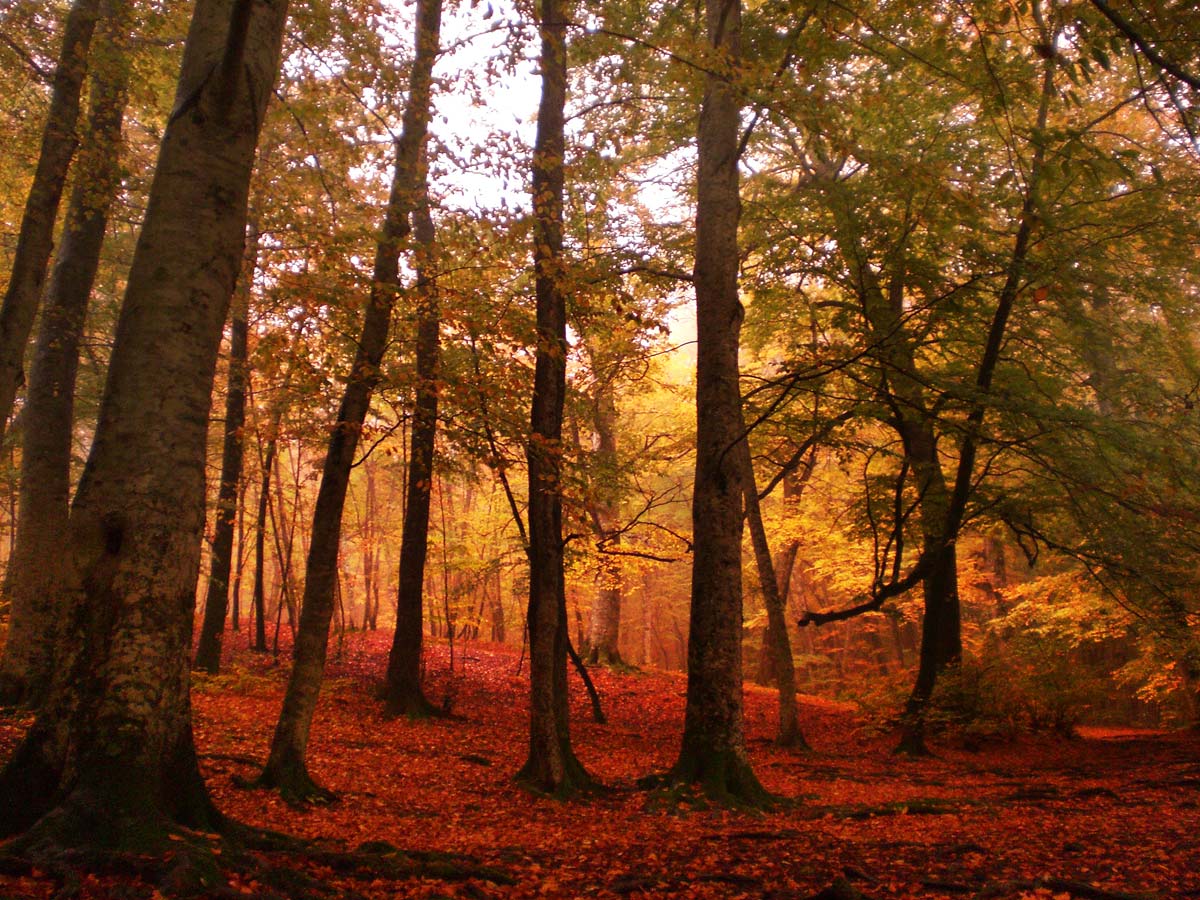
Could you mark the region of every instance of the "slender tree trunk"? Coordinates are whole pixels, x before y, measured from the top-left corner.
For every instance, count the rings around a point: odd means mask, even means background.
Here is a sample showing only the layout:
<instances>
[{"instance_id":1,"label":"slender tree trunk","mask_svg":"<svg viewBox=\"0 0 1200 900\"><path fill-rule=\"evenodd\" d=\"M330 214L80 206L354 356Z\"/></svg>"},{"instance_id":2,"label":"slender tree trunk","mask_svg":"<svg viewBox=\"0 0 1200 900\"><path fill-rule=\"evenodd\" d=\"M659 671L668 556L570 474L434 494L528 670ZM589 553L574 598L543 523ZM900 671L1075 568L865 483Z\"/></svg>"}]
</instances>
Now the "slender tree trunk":
<instances>
[{"instance_id":1,"label":"slender tree trunk","mask_svg":"<svg viewBox=\"0 0 1200 900\"><path fill-rule=\"evenodd\" d=\"M777 592L781 606L786 615L792 575L800 546L800 541L793 539L783 550L779 552L773 562L777 586ZM770 627L763 630L762 645L755 682L762 685L778 686L775 664L775 651L773 647Z\"/></svg>"},{"instance_id":2,"label":"slender tree trunk","mask_svg":"<svg viewBox=\"0 0 1200 900\"><path fill-rule=\"evenodd\" d=\"M198 0L185 47L176 105L165 131L140 237L134 253L92 449L73 504L63 552L70 605L57 670L46 705L0 777L0 829L26 833L6 849L41 859L78 848L162 855L173 849L181 866L199 845L177 826L209 832L224 827L199 774L192 736L188 660L204 526L206 441L212 386L221 335L242 255L249 183L260 126L278 69L287 3ZM191 867L200 883L190 886L197 893L206 886L202 867Z\"/></svg>"},{"instance_id":3,"label":"slender tree trunk","mask_svg":"<svg viewBox=\"0 0 1200 900\"><path fill-rule=\"evenodd\" d=\"M243 579L246 553L245 542L245 503L248 484L244 479L240 487L237 509L237 549L236 566L233 578L230 615L232 631L239 632L241 625L241 590Z\"/></svg>"},{"instance_id":4,"label":"slender tree trunk","mask_svg":"<svg viewBox=\"0 0 1200 900\"><path fill-rule=\"evenodd\" d=\"M834 176L825 185L834 219L839 250L857 282L856 286L871 340L886 372L878 388L880 402L892 409L892 422L903 443L904 459L919 498L919 520L925 557L933 557L923 582L924 612L918 676L906 705L898 753L925 755L924 714L940 671L961 658L961 635L956 546L946 529L952 496L939 455L934 413L930 409L924 385L918 374L912 337L903 327L905 276L902 254L886 287L870 260L863 239L866 228L845 189Z\"/></svg>"},{"instance_id":5,"label":"slender tree trunk","mask_svg":"<svg viewBox=\"0 0 1200 900\"><path fill-rule=\"evenodd\" d=\"M598 385L594 406L594 424L598 438L598 446L591 460L603 479L592 488L599 495L591 502L591 517L595 535L604 548L617 548L620 544L620 535L615 525L618 513L614 499L616 488L611 482L615 478L618 465L616 435L617 411L611 382ZM591 615L587 656L589 663L620 667L622 663L619 647L622 594L622 570L615 556L601 554L597 596Z\"/></svg>"},{"instance_id":6,"label":"slender tree trunk","mask_svg":"<svg viewBox=\"0 0 1200 900\"><path fill-rule=\"evenodd\" d=\"M785 595L781 591L764 526L749 446L745 440L740 443L740 455L744 466L746 515L750 528L753 549L768 620L765 651L770 654L779 696L779 721L776 743L784 747L809 748L799 724L794 663L791 645L786 625ZM794 548L790 556L794 560L796 552Z\"/></svg>"},{"instance_id":7,"label":"slender tree trunk","mask_svg":"<svg viewBox=\"0 0 1200 900\"><path fill-rule=\"evenodd\" d=\"M68 12L64 26L63 43L53 80L49 111L43 134L38 162L25 206L9 281L0 311L0 435L2 439L22 379L25 351L41 299L48 264L52 253L54 228L69 167L78 145L77 126L81 103L81 94L94 32L102 10L101 0L75 0Z\"/></svg>"},{"instance_id":8,"label":"slender tree trunk","mask_svg":"<svg viewBox=\"0 0 1200 900\"><path fill-rule=\"evenodd\" d=\"M567 52L565 12L562 0L541 0L540 15L542 85L532 169L537 343L530 434L527 446L530 588L527 618L531 684L529 756L517 776L519 782L538 792L564 797L590 786L591 777L576 758L570 740L567 694L567 618L563 556L561 473L563 415L566 381L566 308L563 283L564 114L567 84Z\"/></svg>"},{"instance_id":9,"label":"slender tree trunk","mask_svg":"<svg viewBox=\"0 0 1200 900\"><path fill-rule=\"evenodd\" d=\"M254 639L251 648L256 652L265 653L268 649L266 634L265 546L267 523L269 512L271 480L274 460L276 454L278 441L277 431L279 423L277 419L261 461L262 467L255 535L255 578L253 591Z\"/></svg>"},{"instance_id":10,"label":"slender tree trunk","mask_svg":"<svg viewBox=\"0 0 1200 900\"><path fill-rule=\"evenodd\" d=\"M751 768L745 748L742 691L742 514L745 475L739 445L745 441L742 424L738 353L743 310L738 298L738 226L740 210L738 159L740 98L734 82L741 57L741 0L705 0L708 39L712 47L699 122L695 269L697 333L697 453L693 500L693 552L685 723L680 755L669 776L676 785L699 784L710 798L720 803L761 804L769 799Z\"/></svg>"},{"instance_id":11,"label":"slender tree trunk","mask_svg":"<svg viewBox=\"0 0 1200 900\"><path fill-rule=\"evenodd\" d=\"M48 286L46 304L36 342L23 417L25 425L21 459L20 502L14 545L9 562L6 589L12 604L8 637L0 664L0 704L22 702L37 707L50 684L58 626L62 619L61 552L69 515L70 473L75 387L79 353L88 304L98 268L111 204L120 186L121 129L127 98L127 60L118 31L127 23L120 7L107 8L102 40L103 62L92 69L89 120L59 249Z\"/></svg>"},{"instance_id":12,"label":"slender tree trunk","mask_svg":"<svg viewBox=\"0 0 1200 900\"><path fill-rule=\"evenodd\" d=\"M423 603L438 404L438 380L440 376L440 317L436 282L435 233L427 197L423 197L414 213L418 279L415 297L417 307L416 398L408 463L406 500L400 553L396 627L389 657L384 693L385 709L388 714L424 717L437 711L423 693L421 682L421 664L423 649Z\"/></svg>"},{"instance_id":13,"label":"slender tree trunk","mask_svg":"<svg viewBox=\"0 0 1200 900\"><path fill-rule=\"evenodd\" d=\"M243 465L249 304L257 258L259 235L255 224L250 222L247 239L247 248L239 287L231 307L231 336L223 450L209 582L206 595L204 615L193 667L215 675L219 671L224 627L229 598L230 575L233 567L234 528L237 517Z\"/></svg>"},{"instance_id":14,"label":"slender tree trunk","mask_svg":"<svg viewBox=\"0 0 1200 900\"><path fill-rule=\"evenodd\" d=\"M399 257L411 230L411 216L421 194L423 179L421 159L430 113L433 65L439 49L441 0L417 0L415 33L416 53L410 77L409 96L396 149L392 188L377 251L372 287L358 348L326 455L315 509L307 562L303 608L294 650L294 662L268 761L258 783L279 789L285 797L298 801L328 800L332 795L310 778L304 758L324 671L333 604L342 517L351 468L388 339L392 311L399 286Z\"/></svg>"}]
</instances>

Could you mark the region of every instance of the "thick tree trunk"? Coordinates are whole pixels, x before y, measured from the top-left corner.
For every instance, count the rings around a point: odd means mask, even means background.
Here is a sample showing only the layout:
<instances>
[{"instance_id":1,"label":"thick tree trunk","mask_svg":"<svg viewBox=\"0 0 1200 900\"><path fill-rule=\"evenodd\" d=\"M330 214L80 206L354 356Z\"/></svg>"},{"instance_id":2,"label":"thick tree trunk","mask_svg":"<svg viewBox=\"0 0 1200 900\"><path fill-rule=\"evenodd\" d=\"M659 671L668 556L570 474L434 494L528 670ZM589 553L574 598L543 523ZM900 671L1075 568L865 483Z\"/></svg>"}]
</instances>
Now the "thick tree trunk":
<instances>
[{"instance_id":1,"label":"thick tree trunk","mask_svg":"<svg viewBox=\"0 0 1200 900\"><path fill-rule=\"evenodd\" d=\"M415 36L416 50L401 134L397 139L392 188L376 253L372 287L358 347L326 455L314 513L299 631L294 646L294 662L267 764L258 783L278 789L287 798L298 802L329 799L330 793L316 784L308 773L305 758L310 729L323 677L331 621L333 613L342 517L351 468L388 339L393 307L399 287L399 256L411 231L411 216L421 196L424 179L421 160L430 114L433 66L438 54L442 0L417 0Z\"/></svg>"},{"instance_id":2,"label":"thick tree trunk","mask_svg":"<svg viewBox=\"0 0 1200 900\"><path fill-rule=\"evenodd\" d=\"M440 317L435 276L435 234L427 197L423 197L413 215L417 254L416 320L417 324L416 364L417 384L407 476L406 501L400 553L396 627L389 657L384 693L385 709L388 714L423 718L437 711L424 695L421 684L423 641L423 601L438 404L440 368Z\"/></svg>"},{"instance_id":3,"label":"thick tree trunk","mask_svg":"<svg viewBox=\"0 0 1200 900\"><path fill-rule=\"evenodd\" d=\"M256 226L251 222L248 231L246 252L239 286L231 310L231 334L223 448L209 580L206 596L204 614L193 667L215 675L219 671L233 560L234 530L237 517L244 455L244 435L246 396L246 370L248 354L248 325L249 305L257 259L259 236Z\"/></svg>"},{"instance_id":4,"label":"thick tree trunk","mask_svg":"<svg viewBox=\"0 0 1200 900\"><path fill-rule=\"evenodd\" d=\"M74 397L79 351L88 304L99 264L111 204L120 185L121 130L126 101L127 61L116 30L125 24L125 16L115 7L108 9L103 41L103 62L92 69L88 125L58 253L47 290L46 306L37 336L23 416L25 422L21 461L19 516L6 589L12 604L8 637L0 667L0 703L40 704L54 668L54 646L62 613L60 584L62 539L68 524Z\"/></svg>"},{"instance_id":5,"label":"thick tree trunk","mask_svg":"<svg viewBox=\"0 0 1200 900\"><path fill-rule=\"evenodd\" d=\"M47 268L53 248L54 227L68 170L78 144L77 127L81 103L80 99L94 31L102 9L102 0L75 0L68 13L64 26L62 47L52 84L51 100L34 177L26 202L13 261L13 266L0 312L0 438L4 433L22 379L25 351L41 299Z\"/></svg>"},{"instance_id":6,"label":"thick tree trunk","mask_svg":"<svg viewBox=\"0 0 1200 900\"><path fill-rule=\"evenodd\" d=\"M187 39L175 110L166 129L119 320L93 447L73 504L64 555L70 605L56 678L46 705L0 779L0 822L8 833L29 828L12 848L38 857L76 846L165 854L175 824L206 831L223 826L200 778L192 740L188 658L204 524L206 439L212 385L221 334L242 257L248 188L260 126L277 72L287 3L198 0Z\"/></svg>"},{"instance_id":7,"label":"thick tree trunk","mask_svg":"<svg viewBox=\"0 0 1200 900\"><path fill-rule=\"evenodd\" d=\"M740 212L738 153L740 98L734 81L740 60L741 0L705 0L707 31L712 47L698 132L698 154L695 283L697 323L697 454L693 501L693 553L688 655L688 680L682 748L669 777L677 784L699 783L707 796L720 803L759 804L769 799L749 765L743 730L742 665L742 558L744 468L739 445L745 441L742 424L738 353L743 310L738 297L738 227Z\"/></svg>"},{"instance_id":8,"label":"thick tree trunk","mask_svg":"<svg viewBox=\"0 0 1200 900\"><path fill-rule=\"evenodd\" d=\"M566 20L562 0L541 0L540 14L542 87L532 170L537 341L530 437L527 447L530 590L527 618L530 650L531 686L529 756L516 778L533 790L564 797L589 787L592 779L575 756L570 740L567 695L567 618L563 557L561 477L563 413L566 387L566 307L563 285L564 120L567 78Z\"/></svg>"}]
</instances>

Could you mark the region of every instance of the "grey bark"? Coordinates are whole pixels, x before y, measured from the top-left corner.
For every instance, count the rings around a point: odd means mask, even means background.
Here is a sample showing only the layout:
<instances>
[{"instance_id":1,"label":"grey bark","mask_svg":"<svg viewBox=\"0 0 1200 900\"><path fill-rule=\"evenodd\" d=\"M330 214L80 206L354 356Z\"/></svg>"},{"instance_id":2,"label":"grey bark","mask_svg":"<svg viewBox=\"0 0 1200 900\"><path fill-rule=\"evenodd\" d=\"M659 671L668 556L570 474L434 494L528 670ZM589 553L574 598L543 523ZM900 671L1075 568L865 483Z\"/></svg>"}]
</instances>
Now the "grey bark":
<instances>
[{"instance_id":1,"label":"grey bark","mask_svg":"<svg viewBox=\"0 0 1200 900\"><path fill-rule=\"evenodd\" d=\"M622 570L615 557L603 553L604 549L620 547L620 534L616 527L618 511L614 496L616 489L612 482L618 467L616 432L617 411L612 384L605 380L597 385L593 408L593 422L598 438L598 446L592 457L592 468L599 472L600 484L594 484L590 512L594 533L602 546L597 596L591 614L587 655L589 663L618 666L622 663L619 648L622 595Z\"/></svg>"},{"instance_id":2,"label":"grey bark","mask_svg":"<svg viewBox=\"0 0 1200 900\"><path fill-rule=\"evenodd\" d=\"M0 820L6 833L26 831L8 850L44 856L75 847L165 854L178 825L208 831L225 827L200 778L192 737L188 656L204 527L206 438L213 380L221 334L242 257L248 189L260 126L277 73L287 4L265 0L252 4L241 35L232 26L238 4L229 0L198 0L188 34L174 111L165 131L142 228L127 282L94 442L71 511L63 556L69 604L57 673L46 705L0 777Z\"/></svg>"},{"instance_id":3,"label":"grey bark","mask_svg":"<svg viewBox=\"0 0 1200 900\"><path fill-rule=\"evenodd\" d=\"M53 232L69 167L78 145L77 126L91 43L102 6L101 0L74 0L64 24L63 43L53 80L50 104L33 181L26 201L9 280L0 310L0 439L4 434L17 392L22 382L25 351L40 302L48 265L53 249Z\"/></svg>"},{"instance_id":4,"label":"grey bark","mask_svg":"<svg viewBox=\"0 0 1200 900\"><path fill-rule=\"evenodd\" d=\"M61 617L60 556L69 515L71 454L74 419L74 396L80 344L89 300L99 266L110 206L120 186L121 130L127 98L127 61L119 31L127 22L120 6L109 4L99 50L100 62L92 69L90 109L76 180L70 197L59 250L48 285L44 311L35 344L25 405L18 520L6 587L11 604L9 632L0 666L0 702L38 706L48 688L54 667L54 646Z\"/></svg>"},{"instance_id":5,"label":"grey bark","mask_svg":"<svg viewBox=\"0 0 1200 900\"><path fill-rule=\"evenodd\" d=\"M740 212L738 157L740 98L734 82L741 57L741 0L705 0L707 36L712 48L698 130L698 152L695 284L697 331L697 453L693 500L693 552L688 653L688 676L683 739L679 757L668 778L678 785L699 784L707 796L720 803L760 804L768 799L748 761L743 726L742 667L742 504L745 478L740 446L745 440L742 420L738 354L743 310L738 297L738 227Z\"/></svg>"}]
</instances>

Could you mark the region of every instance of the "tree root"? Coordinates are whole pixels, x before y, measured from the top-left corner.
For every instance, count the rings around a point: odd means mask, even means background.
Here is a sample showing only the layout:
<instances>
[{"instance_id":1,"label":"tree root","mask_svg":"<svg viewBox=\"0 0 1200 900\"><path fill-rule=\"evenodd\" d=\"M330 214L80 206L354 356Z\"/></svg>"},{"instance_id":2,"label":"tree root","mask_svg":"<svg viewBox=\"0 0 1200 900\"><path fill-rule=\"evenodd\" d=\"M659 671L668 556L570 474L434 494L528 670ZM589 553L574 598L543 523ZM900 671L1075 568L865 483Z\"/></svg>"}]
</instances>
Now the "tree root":
<instances>
[{"instance_id":1,"label":"tree root","mask_svg":"<svg viewBox=\"0 0 1200 900\"><path fill-rule=\"evenodd\" d=\"M257 779L249 780L234 776L233 782L239 787L246 789L272 789L278 791L282 799L290 806L301 809L316 805L328 805L338 801L339 797L335 792L320 785L311 777L304 765L272 766L269 762Z\"/></svg>"},{"instance_id":2,"label":"tree root","mask_svg":"<svg viewBox=\"0 0 1200 900\"><path fill-rule=\"evenodd\" d=\"M234 824L227 839L180 829L172 831L170 849L163 853L137 853L125 850L51 848L43 841L35 854L11 843L0 856L0 876L47 877L59 886L59 897L73 897L87 875L102 874L153 888L165 896L180 898L227 898L253 896L269 900L321 900L332 897L344 898L358 895L329 884L327 878L304 871L306 866L318 866L355 881L431 879L457 882L475 880L510 886L516 881L506 872L465 855L433 852L408 853L382 842L367 843L352 851L329 849L308 841ZM229 886L230 877L260 886L258 892L248 895ZM266 860L249 849L267 852Z\"/></svg>"},{"instance_id":3,"label":"tree root","mask_svg":"<svg viewBox=\"0 0 1200 900\"><path fill-rule=\"evenodd\" d=\"M399 880L415 878L429 878L446 881L480 880L502 885L511 885L516 883L512 876L502 870L481 864L473 857L463 854L403 851L385 842L368 842L349 852L313 850L305 854L306 858L354 878L386 878Z\"/></svg>"},{"instance_id":4,"label":"tree root","mask_svg":"<svg viewBox=\"0 0 1200 900\"><path fill-rule=\"evenodd\" d=\"M771 794L761 785L746 759L733 752L713 752L703 753L684 753L671 771L661 776L653 776L639 781L639 787L651 790L650 807L674 811L681 805L699 809L715 807L762 812L788 805L784 799Z\"/></svg>"},{"instance_id":5,"label":"tree root","mask_svg":"<svg viewBox=\"0 0 1200 900\"><path fill-rule=\"evenodd\" d=\"M828 817L850 820L865 820L880 817L908 815L945 815L960 812L966 807L983 805L983 801L933 798L916 798L906 801L896 801L875 805L864 804L821 806L808 807L807 817L816 819Z\"/></svg>"}]
</instances>

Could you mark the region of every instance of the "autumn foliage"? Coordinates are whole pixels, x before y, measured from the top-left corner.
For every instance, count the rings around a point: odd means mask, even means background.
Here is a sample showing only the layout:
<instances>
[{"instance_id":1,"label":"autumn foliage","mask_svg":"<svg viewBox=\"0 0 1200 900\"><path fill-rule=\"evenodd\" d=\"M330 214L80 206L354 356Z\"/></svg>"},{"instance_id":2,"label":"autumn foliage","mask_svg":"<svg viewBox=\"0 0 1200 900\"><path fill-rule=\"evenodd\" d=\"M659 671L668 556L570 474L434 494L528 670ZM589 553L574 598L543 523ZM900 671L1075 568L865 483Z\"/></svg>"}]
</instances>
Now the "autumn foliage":
<instances>
[{"instance_id":1,"label":"autumn foliage","mask_svg":"<svg viewBox=\"0 0 1200 900\"><path fill-rule=\"evenodd\" d=\"M593 669L610 723L593 724L580 683L571 676L575 742L581 760L609 789L583 802L564 803L530 794L512 781L526 751L527 668L513 648L473 643L457 648L453 675L445 645L431 646L426 660L432 700L451 703L453 716L417 722L385 718L373 694L383 678L389 634L349 634L335 653L314 726L308 765L341 799L332 805L295 809L273 792L239 788L262 767L288 670L271 658L227 647L226 675L198 679L194 691L197 742L204 774L219 806L241 822L312 840L309 846L253 854L229 867L227 897L777 897L964 897L1049 898L1183 897L1200 895L1200 762L1200 742L1188 735L1088 729L1081 739L1024 738L967 751L951 741L935 745L935 757L913 761L892 755L893 736L876 732L851 707L801 695L800 716L814 753L800 754L773 747L777 698L766 689L746 688L747 735L755 770L781 803L763 815L681 804L666 809L656 794L638 789L639 778L668 769L677 754L686 683L679 674L652 671L623 675ZM107 899L158 896L134 871L91 871L83 864L78 871L0 876L0 897ZM405 865L353 867L345 850L384 848L398 848ZM8 758L26 719L10 714L0 720L0 759Z\"/></svg>"}]
</instances>

